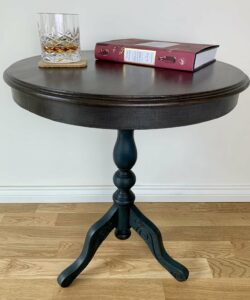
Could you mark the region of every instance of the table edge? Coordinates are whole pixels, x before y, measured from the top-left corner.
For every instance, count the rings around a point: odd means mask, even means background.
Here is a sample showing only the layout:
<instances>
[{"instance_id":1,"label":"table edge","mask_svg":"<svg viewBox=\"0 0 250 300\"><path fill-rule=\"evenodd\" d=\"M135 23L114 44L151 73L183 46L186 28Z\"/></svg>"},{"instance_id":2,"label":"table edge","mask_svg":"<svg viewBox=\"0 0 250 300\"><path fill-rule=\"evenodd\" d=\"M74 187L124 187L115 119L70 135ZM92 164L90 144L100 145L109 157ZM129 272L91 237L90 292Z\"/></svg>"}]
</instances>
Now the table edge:
<instances>
[{"instance_id":1,"label":"table edge","mask_svg":"<svg viewBox=\"0 0 250 300\"><path fill-rule=\"evenodd\" d=\"M3 74L3 79L10 87L32 96L43 97L56 101L61 101L79 105L104 106L119 106L134 107L138 106L142 107L155 106L162 106L183 105L199 103L210 100L210 99L238 94L245 90L250 85L250 81L247 75L239 69L235 67L237 69L241 71L244 75L242 80L236 84L225 88L196 93L171 95L151 96L142 95L138 96L128 95L124 96L112 95L103 95L93 94L77 93L65 91L51 90L34 85L26 83L15 78L8 73L11 66L5 70ZM141 101L145 99L145 103Z\"/></svg>"}]
</instances>

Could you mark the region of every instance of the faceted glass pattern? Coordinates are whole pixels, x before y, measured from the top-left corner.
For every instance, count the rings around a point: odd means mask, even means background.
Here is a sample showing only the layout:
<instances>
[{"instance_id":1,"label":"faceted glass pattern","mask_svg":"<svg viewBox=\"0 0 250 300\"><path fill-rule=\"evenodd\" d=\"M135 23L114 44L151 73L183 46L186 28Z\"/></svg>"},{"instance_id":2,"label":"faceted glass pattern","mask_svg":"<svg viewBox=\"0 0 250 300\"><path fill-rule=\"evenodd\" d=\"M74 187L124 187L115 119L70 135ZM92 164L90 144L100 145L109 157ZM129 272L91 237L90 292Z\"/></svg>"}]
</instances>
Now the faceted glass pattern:
<instances>
[{"instance_id":1,"label":"faceted glass pattern","mask_svg":"<svg viewBox=\"0 0 250 300\"><path fill-rule=\"evenodd\" d=\"M67 63L76 62L81 60L80 49L80 42L79 23L77 14L68 14L46 13L39 13L39 18L38 25L41 44L42 54L42 58L45 62L52 63Z\"/></svg>"}]
</instances>

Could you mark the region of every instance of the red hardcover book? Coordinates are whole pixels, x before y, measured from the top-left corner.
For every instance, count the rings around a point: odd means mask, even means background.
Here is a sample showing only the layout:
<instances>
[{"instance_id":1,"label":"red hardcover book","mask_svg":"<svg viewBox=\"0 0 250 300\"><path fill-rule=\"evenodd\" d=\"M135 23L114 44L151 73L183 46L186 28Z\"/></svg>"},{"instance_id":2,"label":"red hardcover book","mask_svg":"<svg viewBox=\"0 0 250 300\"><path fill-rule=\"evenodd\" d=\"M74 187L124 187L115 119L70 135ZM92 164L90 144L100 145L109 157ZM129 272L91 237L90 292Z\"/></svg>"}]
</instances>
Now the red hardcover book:
<instances>
[{"instance_id":1,"label":"red hardcover book","mask_svg":"<svg viewBox=\"0 0 250 300\"><path fill-rule=\"evenodd\" d=\"M156 67L190 71L194 71L214 61L218 45L197 44L150 40L138 39L120 39L97 43L95 49L95 55L96 59L108 60L113 61L127 63L146 65Z\"/></svg>"}]
</instances>

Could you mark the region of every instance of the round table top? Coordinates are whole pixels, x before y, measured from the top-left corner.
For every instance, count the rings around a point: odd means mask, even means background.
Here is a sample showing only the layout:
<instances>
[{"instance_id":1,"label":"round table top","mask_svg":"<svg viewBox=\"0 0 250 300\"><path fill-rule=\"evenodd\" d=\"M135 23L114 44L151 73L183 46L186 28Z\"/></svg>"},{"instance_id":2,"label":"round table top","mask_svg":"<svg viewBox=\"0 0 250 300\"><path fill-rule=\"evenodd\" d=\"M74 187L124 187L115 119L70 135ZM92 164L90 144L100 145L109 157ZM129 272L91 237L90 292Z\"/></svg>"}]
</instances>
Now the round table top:
<instances>
[{"instance_id":1,"label":"round table top","mask_svg":"<svg viewBox=\"0 0 250 300\"><path fill-rule=\"evenodd\" d=\"M193 73L189 72L118 63L105 61L95 60L93 51L87 51L82 54L88 61L88 68L53 68L45 69L37 67L40 56L28 58L12 64L4 73L4 79L12 88L13 96L16 102L24 108L34 113L53 120L76 125L101 128L122 129L143 129L162 128L187 125L210 120L224 115L235 107L240 92L247 88L249 84L249 78L240 70L231 65L217 61Z\"/></svg>"}]
</instances>

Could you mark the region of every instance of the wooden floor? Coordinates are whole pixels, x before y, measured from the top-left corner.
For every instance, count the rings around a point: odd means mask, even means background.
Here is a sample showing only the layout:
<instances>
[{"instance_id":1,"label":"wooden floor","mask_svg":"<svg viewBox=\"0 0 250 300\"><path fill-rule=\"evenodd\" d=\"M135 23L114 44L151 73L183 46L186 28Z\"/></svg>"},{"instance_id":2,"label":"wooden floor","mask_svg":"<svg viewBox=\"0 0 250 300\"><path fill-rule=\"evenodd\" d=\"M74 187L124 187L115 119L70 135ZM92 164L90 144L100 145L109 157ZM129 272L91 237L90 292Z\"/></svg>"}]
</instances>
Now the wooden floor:
<instances>
[{"instance_id":1,"label":"wooden floor","mask_svg":"<svg viewBox=\"0 0 250 300\"><path fill-rule=\"evenodd\" d=\"M140 237L133 233L130 239L125 241L118 241L112 233L102 245L91 263L75 282L68 288L64 289L59 287L56 282L57 275L77 257L82 247L82 243L87 230L108 208L110 204L16 204L12 205L0 204L0 300L41 300L57 300L61 299L74 300L122 300L185 300L246 300L250 299L250 203L163 203L146 203L138 205L146 215L150 217L161 230L166 248L171 255L187 266L190 271L190 277L188 281L183 283L176 282L156 261Z\"/></svg>"}]
</instances>

